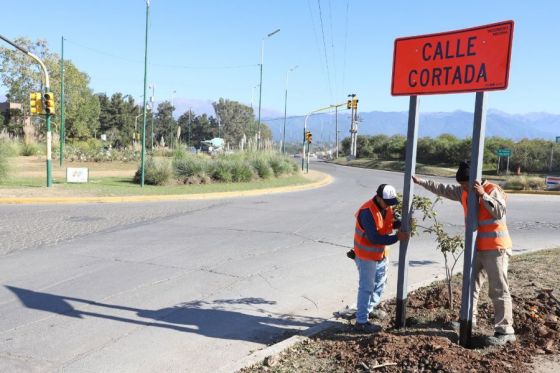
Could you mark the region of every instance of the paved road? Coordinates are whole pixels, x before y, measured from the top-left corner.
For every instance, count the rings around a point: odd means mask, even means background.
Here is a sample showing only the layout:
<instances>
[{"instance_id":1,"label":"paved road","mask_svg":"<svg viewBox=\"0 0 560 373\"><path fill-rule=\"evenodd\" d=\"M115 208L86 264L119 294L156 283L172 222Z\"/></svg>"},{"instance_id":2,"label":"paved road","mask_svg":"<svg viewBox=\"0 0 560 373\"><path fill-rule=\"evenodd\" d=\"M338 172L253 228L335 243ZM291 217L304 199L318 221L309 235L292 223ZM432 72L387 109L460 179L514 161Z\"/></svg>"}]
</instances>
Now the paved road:
<instances>
[{"instance_id":1,"label":"paved road","mask_svg":"<svg viewBox=\"0 0 560 373\"><path fill-rule=\"evenodd\" d=\"M256 350L331 316L332 312L355 302L356 269L344 255L352 241L354 210L373 193L379 183L388 182L402 189L402 174L313 163L312 167L334 175L334 183L320 189L284 194L210 201L159 202L144 203L28 206L0 205L0 299L0 371L137 372L208 372L223 368ZM517 251L559 246L560 197L511 195L509 201L509 225ZM441 260L430 238L422 236L411 242L410 284L417 285L443 275ZM440 216L450 230L462 231L461 205L447 202L440 207ZM397 252L395 248L386 297L395 295Z\"/></svg>"}]
</instances>

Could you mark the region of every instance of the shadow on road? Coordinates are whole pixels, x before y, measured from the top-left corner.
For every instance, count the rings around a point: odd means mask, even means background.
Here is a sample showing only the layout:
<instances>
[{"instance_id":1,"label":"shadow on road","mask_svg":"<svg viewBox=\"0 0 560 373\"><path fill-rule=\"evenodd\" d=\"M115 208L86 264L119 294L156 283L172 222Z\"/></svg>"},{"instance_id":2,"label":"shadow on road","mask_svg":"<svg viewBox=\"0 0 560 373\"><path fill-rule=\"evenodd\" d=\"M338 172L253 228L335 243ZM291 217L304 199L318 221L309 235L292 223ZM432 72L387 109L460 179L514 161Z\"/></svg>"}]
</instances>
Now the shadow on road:
<instances>
[{"instance_id":1,"label":"shadow on road","mask_svg":"<svg viewBox=\"0 0 560 373\"><path fill-rule=\"evenodd\" d=\"M260 305L273 305L277 302L258 298L222 299L210 302L204 301L195 301L155 310L143 309L97 302L95 301L34 291L11 286L4 286L18 297L22 304L28 308L75 318L93 317L145 326L170 329L182 332L194 333L213 338L239 340L261 343L269 343L273 340L295 334L301 329L312 326L324 319L294 315L278 314L267 311L258 307ZM111 310L128 311L132 313L129 317L111 314ZM246 311L258 314L263 314L264 316L240 312L236 307L242 307ZM93 312L91 309L106 308L108 312ZM82 310L70 303L76 302L83 305Z\"/></svg>"}]
</instances>

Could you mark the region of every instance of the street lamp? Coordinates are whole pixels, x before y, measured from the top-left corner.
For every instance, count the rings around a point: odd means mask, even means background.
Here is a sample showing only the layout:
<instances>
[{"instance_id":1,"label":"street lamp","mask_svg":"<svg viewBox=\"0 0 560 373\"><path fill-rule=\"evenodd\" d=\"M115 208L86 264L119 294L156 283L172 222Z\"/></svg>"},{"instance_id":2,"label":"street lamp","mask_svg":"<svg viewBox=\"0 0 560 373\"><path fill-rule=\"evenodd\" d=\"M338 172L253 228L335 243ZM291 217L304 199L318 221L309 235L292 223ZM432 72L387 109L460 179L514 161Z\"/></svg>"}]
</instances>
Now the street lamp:
<instances>
[{"instance_id":1,"label":"street lamp","mask_svg":"<svg viewBox=\"0 0 560 373\"><path fill-rule=\"evenodd\" d=\"M266 38L268 38L274 35L280 31L280 29L278 29L270 33L265 37L263 37L261 45L261 54L260 73L259 96L258 122L257 137L257 150L259 150L259 146L261 134L260 128L261 126L261 112L262 90L262 78L263 74L264 52L264 45Z\"/></svg>"},{"instance_id":2,"label":"street lamp","mask_svg":"<svg viewBox=\"0 0 560 373\"><path fill-rule=\"evenodd\" d=\"M145 143L146 121L146 97L147 75L147 68L148 46L148 34L149 14L150 0L146 0L146 13L145 36L145 50L144 73L143 96L143 132L142 139L141 162L141 187L145 186L144 185L145 173Z\"/></svg>"},{"instance_id":3,"label":"street lamp","mask_svg":"<svg viewBox=\"0 0 560 373\"><path fill-rule=\"evenodd\" d=\"M281 150L283 154L285 151L285 139L286 125L287 105L288 85L289 73L299 67L298 65L295 65L287 71L286 76L285 98L284 122L283 125L282 142L282 146Z\"/></svg>"}]
</instances>

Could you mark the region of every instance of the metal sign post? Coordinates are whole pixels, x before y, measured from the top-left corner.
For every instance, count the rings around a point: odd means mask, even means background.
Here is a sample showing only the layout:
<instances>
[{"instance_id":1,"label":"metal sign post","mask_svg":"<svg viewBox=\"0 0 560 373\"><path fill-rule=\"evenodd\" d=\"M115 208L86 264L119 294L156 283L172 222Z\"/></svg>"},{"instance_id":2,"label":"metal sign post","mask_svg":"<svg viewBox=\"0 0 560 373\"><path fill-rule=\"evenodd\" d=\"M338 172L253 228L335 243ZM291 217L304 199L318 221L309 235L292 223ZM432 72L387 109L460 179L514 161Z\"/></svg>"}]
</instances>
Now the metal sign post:
<instances>
[{"instance_id":1,"label":"metal sign post","mask_svg":"<svg viewBox=\"0 0 560 373\"><path fill-rule=\"evenodd\" d=\"M463 271L462 298L460 316L460 344L465 347L469 347L472 334L472 317L473 311L472 306L473 298L474 270L473 266L476 255L475 243L476 239L476 232L478 225L478 211L479 201L473 189L475 180L480 180L481 176L484 148L484 142L486 122L486 115L484 99L485 92L477 92L476 95L470 166L467 217L465 231L465 245Z\"/></svg>"},{"instance_id":2,"label":"metal sign post","mask_svg":"<svg viewBox=\"0 0 560 373\"><path fill-rule=\"evenodd\" d=\"M414 185L411 181L411 177L415 172L417 144L418 124L419 115L418 106L418 96L410 96L409 112L408 127L406 149L406 157L402 209L402 218L401 229L404 231L410 231L410 223L412 202ZM407 279L408 259L408 240L400 241L399 254L399 262L397 290L396 325L399 328L406 326Z\"/></svg>"}]
</instances>

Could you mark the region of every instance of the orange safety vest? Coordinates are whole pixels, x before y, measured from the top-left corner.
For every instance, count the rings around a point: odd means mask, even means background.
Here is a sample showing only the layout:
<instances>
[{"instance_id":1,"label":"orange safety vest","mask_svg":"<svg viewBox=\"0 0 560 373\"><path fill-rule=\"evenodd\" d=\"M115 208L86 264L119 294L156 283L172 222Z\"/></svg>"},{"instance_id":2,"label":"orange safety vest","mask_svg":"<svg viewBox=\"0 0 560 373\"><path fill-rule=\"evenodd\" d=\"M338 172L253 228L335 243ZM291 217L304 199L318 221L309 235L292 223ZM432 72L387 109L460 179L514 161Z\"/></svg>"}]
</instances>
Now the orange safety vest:
<instances>
[{"instance_id":1,"label":"orange safety vest","mask_svg":"<svg viewBox=\"0 0 560 373\"><path fill-rule=\"evenodd\" d=\"M488 250L507 249L512 248L512 243L505 221L494 218L484 205L481 197L479 203L478 226L476 244L477 250L482 251ZM486 182L482 185L486 193L490 194L494 189L498 189L506 198L505 194L500 187L492 183ZM468 193L464 190L461 197L461 203L464 210L465 220L467 216L467 203Z\"/></svg>"},{"instance_id":2,"label":"orange safety vest","mask_svg":"<svg viewBox=\"0 0 560 373\"><path fill-rule=\"evenodd\" d=\"M388 256L388 248L384 245L374 244L369 241L364 230L360 225L358 218L360 212L364 209L369 209L373 217L375 225L380 235L387 235L393 232L393 212L392 207L387 207L385 217L384 219L379 209L373 200L373 198L364 203L355 214L356 219L356 223L354 239L354 250L358 258L365 260L381 261Z\"/></svg>"}]
</instances>

